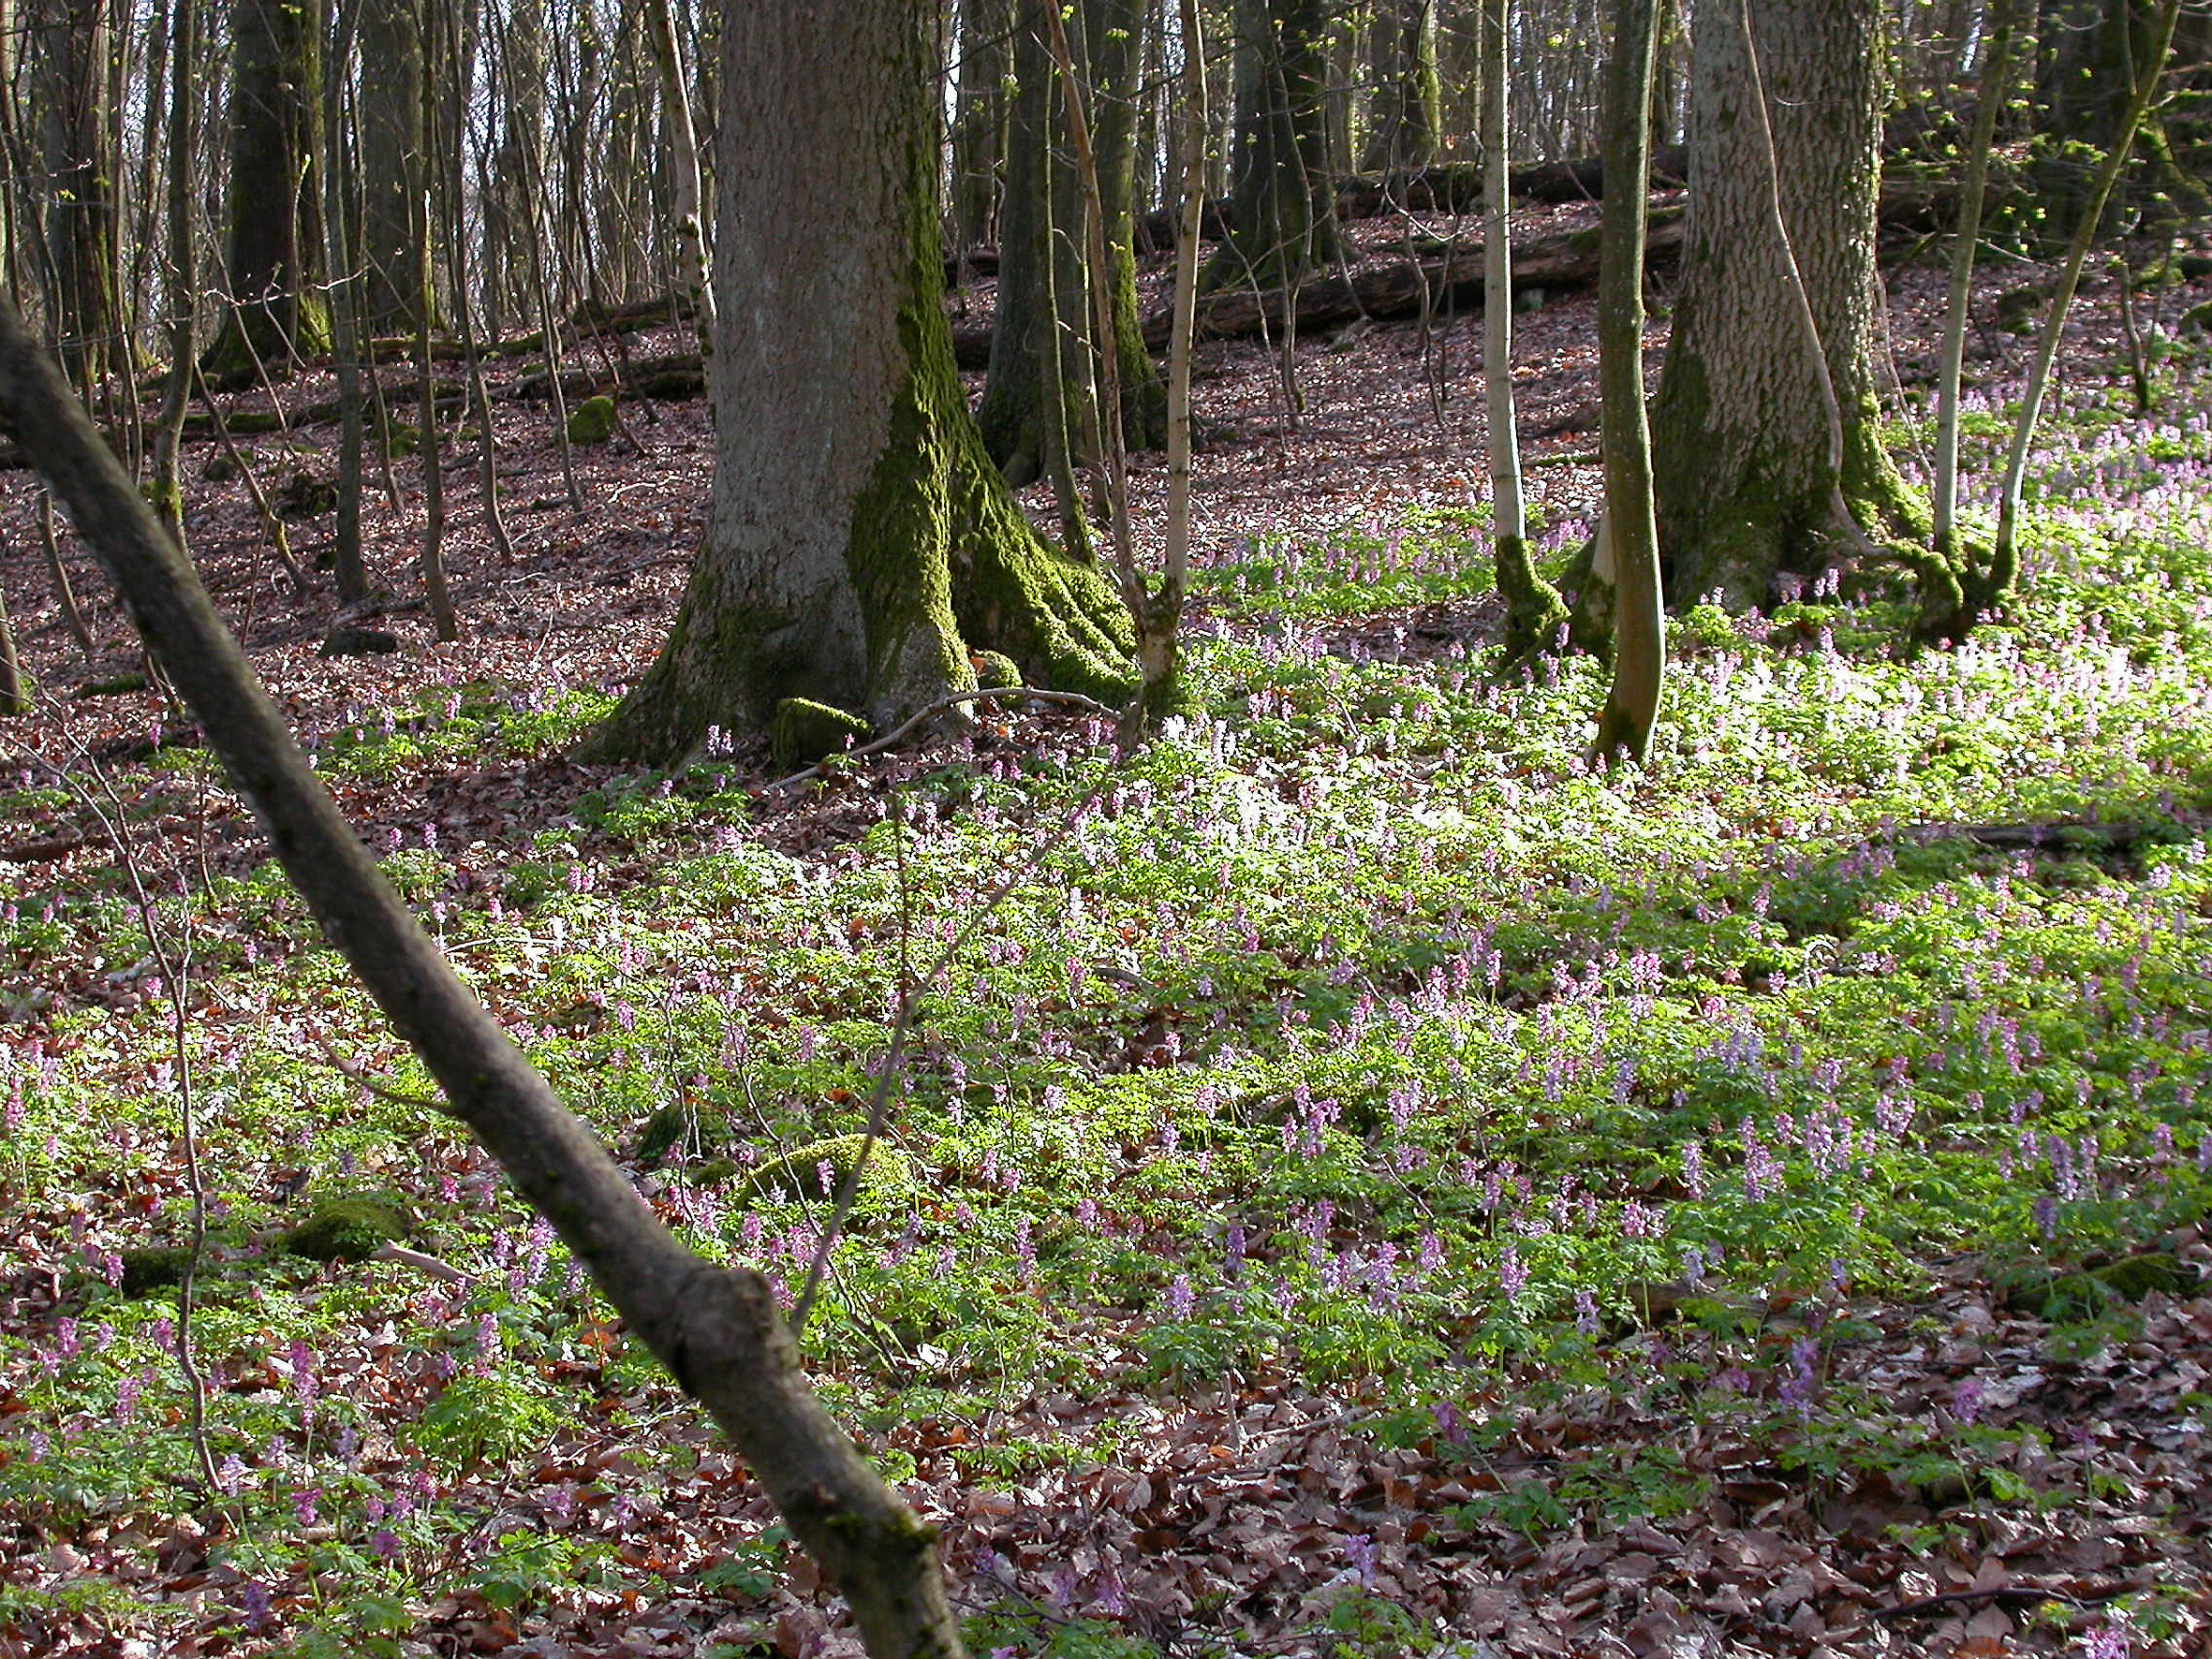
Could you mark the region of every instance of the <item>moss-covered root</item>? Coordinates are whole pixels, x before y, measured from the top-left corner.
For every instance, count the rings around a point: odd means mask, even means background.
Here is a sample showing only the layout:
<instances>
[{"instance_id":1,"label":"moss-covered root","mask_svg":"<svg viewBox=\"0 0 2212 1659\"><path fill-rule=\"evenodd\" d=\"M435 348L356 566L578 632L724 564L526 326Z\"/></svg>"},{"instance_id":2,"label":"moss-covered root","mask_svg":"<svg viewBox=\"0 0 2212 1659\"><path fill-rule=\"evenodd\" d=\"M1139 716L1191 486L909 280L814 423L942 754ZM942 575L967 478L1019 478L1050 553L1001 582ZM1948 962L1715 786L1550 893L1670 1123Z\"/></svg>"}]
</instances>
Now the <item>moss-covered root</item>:
<instances>
[{"instance_id":1,"label":"moss-covered root","mask_svg":"<svg viewBox=\"0 0 2212 1659\"><path fill-rule=\"evenodd\" d=\"M1928 545L1934 540L1933 507L1925 493L1907 483L1880 439L1881 422L1878 403L1869 391L1852 418L1845 421L1841 492L1857 523L1875 536Z\"/></svg>"},{"instance_id":2,"label":"moss-covered root","mask_svg":"<svg viewBox=\"0 0 2212 1659\"><path fill-rule=\"evenodd\" d=\"M1570 611L1559 592L1538 573L1525 537L1497 536L1495 550L1497 587L1506 606L1506 645L1508 663L1518 663L1545 651L1556 650L1571 624Z\"/></svg>"},{"instance_id":3,"label":"moss-covered root","mask_svg":"<svg viewBox=\"0 0 2212 1659\"><path fill-rule=\"evenodd\" d=\"M1025 520L971 427L956 440L951 483L953 608L961 632L970 648L1002 653L1020 667L1028 683L1081 693L1118 706L1136 695L1140 680L1131 658L1136 640L1126 605L1094 564L1054 550Z\"/></svg>"},{"instance_id":4,"label":"moss-covered root","mask_svg":"<svg viewBox=\"0 0 2212 1659\"><path fill-rule=\"evenodd\" d=\"M778 702L771 725L772 757L779 768L809 767L866 740L871 727L863 717L806 698L790 697Z\"/></svg>"}]
</instances>

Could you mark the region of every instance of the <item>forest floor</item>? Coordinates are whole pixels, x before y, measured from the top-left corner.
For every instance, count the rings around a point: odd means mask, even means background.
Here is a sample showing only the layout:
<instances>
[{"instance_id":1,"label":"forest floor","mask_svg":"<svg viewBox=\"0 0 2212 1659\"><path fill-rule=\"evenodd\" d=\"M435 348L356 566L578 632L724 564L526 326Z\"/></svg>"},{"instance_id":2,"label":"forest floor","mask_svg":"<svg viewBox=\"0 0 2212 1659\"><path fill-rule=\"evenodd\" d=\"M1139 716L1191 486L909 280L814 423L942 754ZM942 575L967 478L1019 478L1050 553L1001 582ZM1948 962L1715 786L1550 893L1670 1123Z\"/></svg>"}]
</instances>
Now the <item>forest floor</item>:
<instances>
[{"instance_id":1,"label":"forest floor","mask_svg":"<svg viewBox=\"0 0 2212 1659\"><path fill-rule=\"evenodd\" d=\"M693 1245L801 1281L884 1052L904 962L927 991L920 1041L804 1343L829 1401L942 1536L977 1652L1078 1659L1257 1655L2202 1653L2212 1637L2212 358L2178 319L2212 293L2204 278L2139 292L2157 404L2131 410L2112 281L2089 288L2034 468L2025 593L1956 650L1911 650L1906 599L1880 585L1676 621L1661 738L1649 767L1593 776L1584 758L1604 674L1579 656L1497 679L1475 318L1359 329L1301 347L1293 420L1276 359L1251 343L1202 348L1200 413L1228 429L1199 460L1193 671L1211 712L1126 756L1098 722L1020 710L780 793L750 749L667 776L577 766L563 756L656 649L702 525L712 439L701 403L627 406L627 436L576 454L576 511L542 405L496 405L511 563L492 551L469 439L448 452L449 553L467 638L436 645L419 609L379 609L394 652L324 658L329 595L293 595L239 481L187 449L189 536L213 589L342 802L474 987ZM852 1632L750 1481L467 1142L302 914L191 729L129 680L139 662L90 560L60 533L96 649L75 652L39 559L33 480L0 473L0 581L45 702L0 730L0 1654L843 1654ZM1596 497L1591 304L1562 295L1520 320L1522 411L1547 555L1581 536ZM1924 454L1938 272L1891 272L1900 454ZM1989 324L1974 335L1969 489L1986 505L2027 343ZM312 561L332 428L243 439ZM402 458L366 528L383 584L409 594L420 473ZM191 1151L210 1227L191 1325L205 1424L179 1372L176 1264L192 1212ZM1158 462L1139 473L1140 522L1158 524Z\"/></svg>"}]
</instances>

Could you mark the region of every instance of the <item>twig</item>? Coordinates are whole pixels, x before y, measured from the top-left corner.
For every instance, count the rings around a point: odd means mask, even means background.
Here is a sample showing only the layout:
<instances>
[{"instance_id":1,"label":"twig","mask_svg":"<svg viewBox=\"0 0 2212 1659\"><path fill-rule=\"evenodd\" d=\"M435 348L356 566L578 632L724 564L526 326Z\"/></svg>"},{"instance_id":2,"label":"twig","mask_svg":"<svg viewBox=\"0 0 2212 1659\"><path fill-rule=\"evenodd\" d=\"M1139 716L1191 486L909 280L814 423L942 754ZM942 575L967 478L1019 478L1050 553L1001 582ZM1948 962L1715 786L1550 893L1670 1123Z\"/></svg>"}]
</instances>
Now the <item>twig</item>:
<instances>
[{"instance_id":1,"label":"twig","mask_svg":"<svg viewBox=\"0 0 2212 1659\"><path fill-rule=\"evenodd\" d=\"M395 1089L373 1079L360 1064L340 1054L326 1034L317 1032L317 1040L333 1067L373 1096L390 1103L452 1116L450 1107L441 1100Z\"/></svg>"},{"instance_id":2,"label":"twig","mask_svg":"<svg viewBox=\"0 0 2212 1659\"><path fill-rule=\"evenodd\" d=\"M1988 1602L2014 1601L2028 1605L2055 1602L2080 1608L2095 1606L2130 1593L2135 1587L2126 1583L2097 1587L2084 1594L2028 1585L2010 1585L1940 1593L1893 1606L1872 1609L1872 1617L1878 1620L1893 1620L1938 1613L1954 1607Z\"/></svg>"},{"instance_id":3,"label":"twig","mask_svg":"<svg viewBox=\"0 0 2212 1659\"><path fill-rule=\"evenodd\" d=\"M890 1047L870 1095L868 1126L850 1167L843 1178L830 1221L816 1249L790 1319L794 1341L802 1337L830 1255L857 1199L868 1157L885 1124L890 1093L899 1075L921 1003L916 987L932 985L1008 895L1098 800L1094 794L1078 802L1053 835L1040 837L1025 859L969 911L968 919L938 955L928 974L918 980L905 977Z\"/></svg>"},{"instance_id":4,"label":"twig","mask_svg":"<svg viewBox=\"0 0 2212 1659\"><path fill-rule=\"evenodd\" d=\"M139 923L162 985L168 1007L190 1219L189 1240L179 1278L175 1355L187 1402L186 1430L206 1495L221 1489L206 1430L206 1387L193 1350L194 1286L206 1247L208 1204L199 1154L190 1043L187 979L194 956L188 911L181 919L179 948L171 952L130 830L130 816L109 774L67 724L62 706L50 697L44 700L59 732L107 800L107 806L72 773L41 762L98 822L134 894Z\"/></svg>"},{"instance_id":5,"label":"twig","mask_svg":"<svg viewBox=\"0 0 2212 1659\"><path fill-rule=\"evenodd\" d=\"M857 759L886 750L939 715L958 706L989 699L1025 697L1080 709L1111 718L1117 712L1099 701L1081 694L1023 686L976 689L953 694L922 708L888 735L862 746L843 752L833 758L842 762ZM825 774L831 761L824 761L759 787L759 795L767 796Z\"/></svg>"}]
</instances>

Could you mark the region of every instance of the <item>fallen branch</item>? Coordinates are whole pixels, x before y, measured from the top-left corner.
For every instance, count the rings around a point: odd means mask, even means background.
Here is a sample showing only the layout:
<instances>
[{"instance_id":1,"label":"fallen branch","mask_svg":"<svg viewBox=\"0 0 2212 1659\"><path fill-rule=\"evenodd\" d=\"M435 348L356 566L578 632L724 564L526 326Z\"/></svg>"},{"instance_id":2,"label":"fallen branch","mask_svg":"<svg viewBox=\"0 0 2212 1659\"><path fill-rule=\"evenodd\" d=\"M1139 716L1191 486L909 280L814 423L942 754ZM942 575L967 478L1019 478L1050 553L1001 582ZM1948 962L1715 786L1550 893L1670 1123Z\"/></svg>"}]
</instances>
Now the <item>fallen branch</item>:
<instances>
[{"instance_id":1,"label":"fallen branch","mask_svg":"<svg viewBox=\"0 0 2212 1659\"><path fill-rule=\"evenodd\" d=\"M548 1219L640 1339L727 1432L802 1546L845 1594L876 1659L955 1659L961 1650L937 1558L936 1536L885 1483L810 1387L773 1285L756 1269L715 1265L686 1249L662 1224L594 1133L568 1108L452 968L383 874L312 767L214 609L197 573L172 543L11 303L0 297L0 407L116 585L139 627L256 815L294 887L401 1035L418 1050L448 1105L500 1164L524 1199Z\"/></svg>"},{"instance_id":2,"label":"fallen branch","mask_svg":"<svg viewBox=\"0 0 2212 1659\"><path fill-rule=\"evenodd\" d=\"M445 1283L466 1284L470 1275L439 1258L395 1243L386 1242L371 1253L368 1259L385 1261L413 1268Z\"/></svg>"}]
</instances>

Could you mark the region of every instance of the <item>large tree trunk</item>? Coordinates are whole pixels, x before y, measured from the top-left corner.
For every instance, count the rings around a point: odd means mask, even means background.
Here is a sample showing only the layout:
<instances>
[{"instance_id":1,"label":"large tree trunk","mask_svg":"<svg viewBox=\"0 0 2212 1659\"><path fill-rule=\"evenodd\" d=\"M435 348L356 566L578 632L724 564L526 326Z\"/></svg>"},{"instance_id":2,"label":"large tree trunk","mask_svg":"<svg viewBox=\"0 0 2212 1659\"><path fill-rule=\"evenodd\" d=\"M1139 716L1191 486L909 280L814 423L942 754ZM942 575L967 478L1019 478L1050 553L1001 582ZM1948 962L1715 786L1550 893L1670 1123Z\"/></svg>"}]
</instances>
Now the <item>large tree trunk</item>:
<instances>
[{"instance_id":1,"label":"large tree trunk","mask_svg":"<svg viewBox=\"0 0 2212 1659\"><path fill-rule=\"evenodd\" d=\"M312 285L319 270L320 227L317 97L321 87L319 40L315 8L281 0L233 0L230 199L226 278L237 306L203 361L210 378L235 382L252 378L257 359L273 373L282 372L293 359L329 349L328 309Z\"/></svg>"},{"instance_id":2,"label":"large tree trunk","mask_svg":"<svg viewBox=\"0 0 2212 1659\"><path fill-rule=\"evenodd\" d=\"M116 279L112 151L110 146L107 70L111 38L106 0L30 0L23 13L37 80L38 155L46 174L45 249L52 284L50 326L76 385L89 390L111 367Z\"/></svg>"},{"instance_id":3,"label":"large tree trunk","mask_svg":"<svg viewBox=\"0 0 2212 1659\"><path fill-rule=\"evenodd\" d=\"M1325 142L1325 38L1329 8L1320 0L1237 0L1236 121L1226 237L1206 274L1208 286L1290 286L1337 256L1339 242Z\"/></svg>"},{"instance_id":4,"label":"large tree trunk","mask_svg":"<svg viewBox=\"0 0 2212 1659\"><path fill-rule=\"evenodd\" d=\"M1013 59L1020 87L1010 126L1008 180L988 382L977 416L987 449L1017 488L1042 475L1055 433L1083 431L1091 382L1078 371L1082 351L1064 354L1057 408L1046 391L1054 379L1040 358L1056 341L1088 341L1094 331L1088 265L1083 257L1084 198L1069 152L1066 103L1042 31L1047 26L1040 6L1025 6L1017 22ZM1068 24L1070 48L1089 86L1100 192L1104 201L1125 436L1130 450L1156 448L1165 437L1165 393L1144 341L1137 307L1130 206L1136 82L1144 18L1141 0L1086 0Z\"/></svg>"},{"instance_id":5,"label":"large tree trunk","mask_svg":"<svg viewBox=\"0 0 2212 1659\"><path fill-rule=\"evenodd\" d=\"M743 165L720 169L715 278L722 299L714 392L719 443L709 524L679 615L656 663L587 747L596 757L671 760L700 743L710 728L759 729L798 699L886 725L973 681L968 645L1005 650L1033 677L1119 697L1132 689L1127 612L1094 567L1054 555L1027 525L984 451L959 389L941 298L933 7L860 0L804 19L782 7L741 7L724 20L721 131L752 135Z\"/></svg>"},{"instance_id":6,"label":"large tree trunk","mask_svg":"<svg viewBox=\"0 0 2212 1659\"><path fill-rule=\"evenodd\" d=\"M420 0L362 0L359 27L361 56L369 72L361 77L358 142L361 181L360 208L361 238L367 260L362 284L364 321L373 333L412 332L420 301L415 273L410 182L422 176L424 143L421 88L424 22Z\"/></svg>"},{"instance_id":7,"label":"large tree trunk","mask_svg":"<svg viewBox=\"0 0 2212 1659\"><path fill-rule=\"evenodd\" d=\"M1673 335L1653 414L1659 517L1670 594L1686 601L1718 589L1737 604L1763 604L1777 571L1810 572L1834 551L1840 497L1865 526L1924 535L1927 525L1880 447L1871 356L1880 160L1880 8L1877 0L1747 0L1755 66L1735 0L1721 0L1695 12L1690 211ZM1755 98L1763 74L1773 130L1772 155ZM1815 360L1803 316L1808 304L1821 352Z\"/></svg>"},{"instance_id":8,"label":"large tree trunk","mask_svg":"<svg viewBox=\"0 0 2212 1659\"><path fill-rule=\"evenodd\" d=\"M1373 87L1370 133L1361 165L1368 170L1387 172L1428 167L1438 159L1442 125L1436 0L1391 0L1378 7L1371 24Z\"/></svg>"}]
</instances>

